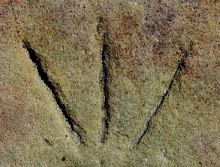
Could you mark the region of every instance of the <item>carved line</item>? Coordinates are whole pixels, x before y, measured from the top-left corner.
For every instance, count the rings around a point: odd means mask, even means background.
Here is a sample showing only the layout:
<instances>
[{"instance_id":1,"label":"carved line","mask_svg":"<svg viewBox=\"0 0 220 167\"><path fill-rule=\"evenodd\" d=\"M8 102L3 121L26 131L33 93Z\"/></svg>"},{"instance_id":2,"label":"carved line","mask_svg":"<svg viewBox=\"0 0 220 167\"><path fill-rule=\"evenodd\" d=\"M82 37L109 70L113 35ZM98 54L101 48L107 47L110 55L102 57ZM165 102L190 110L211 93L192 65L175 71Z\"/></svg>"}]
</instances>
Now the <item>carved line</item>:
<instances>
[{"instance_id":1,"label":"carved line","mask_svg":"<svg viewBox=\"0 0 220 167\"><path fill-rule=\"evenodd\" d=\"M109 100L109 90L108 81L109 77L108 64L107 59L109 59L110 55L108 46L105 43L105 36L104 34L103 41L103 46L101 56L102 68L101 81L100 79L101 86L103 90L103 110L105 114L104 121L104 128L103 133L101 138L101 142L104 143L105 143L106 137L108 133L109 128L109 124L111 117L109 109L110 109Z\"/></svg>"},{"instance_id":2,"label":"carved line","mask_svg":"<svg viewBox=\"0 0 220 167\"><path fill-rule=\"evenodd\" d=\"M28 41L23 41L23 47L28 51L29 55L29 57L34 64L36 65L38 72L38 73L42 80L45 84L50 90L51 91L56 102L65 117L71 128L72 132L76 133L79 138L81 144L84 144L83 138L79 131L84 132L85 134L85 132L81 126L75 122L71 116L70 116L69 112L64 104L62 104L62 103L54 85L53 84L50 80L47 74L42 67L40 58L36 53L31 47ZM78 130L75 129L77 128Z\"/></svg>"},{"instance_id":3,"label":"carved line","mask_svg":"<svg viewBox=\"0 0 220 167\"><path fill-rule=\"evenodd\" d=\"M164 94L159 100L153 109L150 113L151 113L151 117L147 119L146 120L144 124L144 128L139 133L136 138L131 145L130 149L131 148L132 149L138 145L146 133L150 131L150 126L153 118L157 115L165 100L168 95L169 97L169 93L172 88L174 81L177 77L180 71L183 69L184 65L184 60L188 55L188 54L185 50L179 57L179 58L176 69L172 78L168 85L167 89Z\"/></svg>"}]
</instances>

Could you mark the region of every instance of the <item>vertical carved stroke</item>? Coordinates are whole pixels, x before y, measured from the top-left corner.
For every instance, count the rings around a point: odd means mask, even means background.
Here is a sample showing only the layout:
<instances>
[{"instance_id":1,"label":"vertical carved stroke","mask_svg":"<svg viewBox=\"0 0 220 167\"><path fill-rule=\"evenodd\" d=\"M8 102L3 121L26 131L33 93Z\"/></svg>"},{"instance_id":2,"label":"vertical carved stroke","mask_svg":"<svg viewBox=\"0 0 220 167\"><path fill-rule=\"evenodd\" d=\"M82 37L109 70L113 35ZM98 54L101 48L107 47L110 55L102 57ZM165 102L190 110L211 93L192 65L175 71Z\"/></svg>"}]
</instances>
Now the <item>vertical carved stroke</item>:
<instances>
[{"instance_id":1,"label":"vertical carved stroke","mask_svg":"<svg viewBox=\"0 0 220 167\"><path fill-rule=\"evenodd\" d=\"M104 128L101 140L102 143L104 143L106 139L106 137L108 133L109 128L109 124L111 117L109 109L110 109L109 100L109 83L108 85L109 77L109 73L108 64L110 56L109 49L108 45L105 44L105 36L104 34L103 41L103 46L101 54L102 69L101 80L101 86L103 90L103 109L105 114L104 121Z\"/></svg>"},{"instance_id":2,"label":"vertical carved stroke","mask_svg":"<svg viewBox=\"0 0 220 167\"><path fill-rule=\"evenodd\" d=\"M51 81L50 80L47 74L44 70L41 64L41 62L40 58L36 53L31 47L28 41L23 41L23 47L28 51L29 55L29 57L34 64L36 65L38 72L38 73L42 80L50 90L51 91L56 102L65 117L71 128L72 132L76 133L79 138L80 141L83 145L84 143L83 139L82 137L79 131L85 132L84 131L80 125L76 123L73 119L69 114L69 112L64 104L62 104L62 103L55 87ZM78 129L80 130L76 130L76 128Z\"/></svg>"},{"instance_id":3,"label":"vertical carved stroke","mask_svg":"<svg viewBox=\"0 0 220 167\"><path fill-rule=\"evenodd\" d=\"M147 118L144 123L144 128L139 133L131 145L130 149L131 148L132 149L139 144L142 139L147 132L149 132L151 123L153 118L156 116L164 103L164 102L168 95L169 97L169 93L172 88L174 81L178 76L178 75L183 68L184 66L184 60L188 55L187 51L183 52L182 53L179 57L175 72L174 73L172 78L169 83L165 92L154 107L153 110L150 111L151 115L150 118Z\"/></svg>"}]
</instances>

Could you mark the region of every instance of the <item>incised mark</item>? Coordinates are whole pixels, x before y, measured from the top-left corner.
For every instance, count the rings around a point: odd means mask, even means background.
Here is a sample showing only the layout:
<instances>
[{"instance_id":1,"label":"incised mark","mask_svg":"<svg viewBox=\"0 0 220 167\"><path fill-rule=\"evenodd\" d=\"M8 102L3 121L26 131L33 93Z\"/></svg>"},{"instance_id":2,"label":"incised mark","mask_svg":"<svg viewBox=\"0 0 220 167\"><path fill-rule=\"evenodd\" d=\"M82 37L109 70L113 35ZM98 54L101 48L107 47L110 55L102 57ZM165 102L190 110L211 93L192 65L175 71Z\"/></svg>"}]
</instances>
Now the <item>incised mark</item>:
<instances>
[{"instance_id":1,"label":"incised mark","mask_svg":"<svg viewBox=\"0 0 220 167\"><path fill-rule=\"evenodd\" d=\"M100 38L102 48L101 49L100 61L102 67L100 77L100 83L103 94L103 100L102 109L104 113L103 122L103 129L101 137L101 143L105 143L108 133L109 127L109 123L111 119L110 111L109 98L109 77L110 71L109 73L110 54L110 50L106 40L107 36L108 33L106 24L104 18L100 16L98 19L97 30L97 32Z\"/></svg>"},{"instance_id":2,"label":"incised mark","mask_svg":"<svg viewBox=\"0 0 220 167\"><path fill-rule=\"evenodd\" d=\"M104 128L101 140L102 143L104 143L106 139L107 133L108 135L109 124L111 117L109 109L110 109L109 100L109 86L108 82L109 78L109 73L108 64L110 56L109 47L109 46L105 44L105 36L104 34L103 41L103 45L101 54L102 70L101 76L100 79L101 86L103 90L103 110L105 114L104 121Z\"/></svg>"},{"instance_id":3,"label":"incised mark","mask_svg":"<svg viewBox=\"0 0 220 167\"><path fill-rule=\"evenodd\" d=\"M147 132L149 132L151 123L153 118L156 116L164 103L164 102L168 95L169 97L169 93L172 88L174 82L177 78L179 74L184 67L184 59L188 56L188 52L187 51L183 51L181 55L179 57L176 69L171 80L170 81L165 92L154 107L153 110L150 111L151 115L150 117L145 120L144 124L144 128L139 132L137 136L131 145L130 149L131 148L132 149L139 144L142 139Z\"/></svg>"},{"instance_id":4,"label":"incised mark","mask_svg":"<svg viewBox=\"0 0 220 167\"><path fill-rule=\"evenodd\" d=\"M82 127L78 124L73 119L70 115L68 110L65 105L61 102L60 98L56 89L52 82L50 80L47 74L44 70L42 66L40 57L36 54L36 53L31 47L28 41L23 41L23 47L28 51L29 55L29 57L34 64L36 65L38 72L38 73L42 80L50 90L51 91L56 102L65 117L71 128L72 132L76 133L80 140L81 144L84 144L84 141L82 135L79 133L85 133L85 132Z\"/></svg>"}]
</instances>

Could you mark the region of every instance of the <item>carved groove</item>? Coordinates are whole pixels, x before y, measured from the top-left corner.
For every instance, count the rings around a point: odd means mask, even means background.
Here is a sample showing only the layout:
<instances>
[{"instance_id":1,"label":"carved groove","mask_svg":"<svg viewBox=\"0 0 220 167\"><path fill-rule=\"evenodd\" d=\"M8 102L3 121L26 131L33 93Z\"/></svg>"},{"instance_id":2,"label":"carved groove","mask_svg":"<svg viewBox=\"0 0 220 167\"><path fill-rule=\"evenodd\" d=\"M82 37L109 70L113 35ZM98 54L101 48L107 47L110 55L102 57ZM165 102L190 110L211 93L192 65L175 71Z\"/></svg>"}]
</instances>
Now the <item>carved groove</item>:
<instances>
[{"instance_id":1,"label":"carved groove","mask_svg":"<svg viewBox=\"0 0 220 167\"><path fill-rule=\"evenodd\" d=\"M145 121L144 126L144 128L139 134L135 141L132 143L131 148L132 149L139 144L142 139L147 132L149 132L151 123L153 118L156 116L164 103L164 102L168 95L169 97L169 93L172 88L174 81L178 76L178 75L184 67L184 60L188 55L187 51L183 52L182 53L179 57L179 58L176 69L172 78L168 85L167 89L163 95L159 100L152 111L151 112L151 117Z\"/></svg>"},{"instance_id":2,"label":"carved groove","mask_svg":"<svg viewBox=\"0 0 220 167\"><path fill-rule=\"evenodd\" d=\"M44 70L41 64L41 62L40 58L36 53L31 47L28 41L23 41L23 46L28 52L29 53L29 57L34 64L36 65L38 72L38 73L42 80L50 90L52 93L55 100L57 104L61 110L66 119L70 126L73 133L76 133L80 140L81 144L84 144L83 138L80 133L81 132L85 132L80 125L76 123L70 115L69 112L66 107L61 101L56 89L52 82L50 80L47 74Z\"/></svg>"},{"instance_id":3,"label":"carved groove","mask_svg":"<svg viewBox=\"0 0 220 167\"><path fill-rule=\"evenodd\" d=\"M102 70L101 79L100 83L103 90L103 110L105 114L104 121L104 128L101 140L102 143L104 143L106 139L107 133L108 135L109 124L111 117L109 109L110 109L109 100L109 89L108 82L109 78L108 63L110 56L109 48L108 45L105 44L105 36L104 34L103 42L103 46L101 54Z\"/></svg>"}]
</instances>

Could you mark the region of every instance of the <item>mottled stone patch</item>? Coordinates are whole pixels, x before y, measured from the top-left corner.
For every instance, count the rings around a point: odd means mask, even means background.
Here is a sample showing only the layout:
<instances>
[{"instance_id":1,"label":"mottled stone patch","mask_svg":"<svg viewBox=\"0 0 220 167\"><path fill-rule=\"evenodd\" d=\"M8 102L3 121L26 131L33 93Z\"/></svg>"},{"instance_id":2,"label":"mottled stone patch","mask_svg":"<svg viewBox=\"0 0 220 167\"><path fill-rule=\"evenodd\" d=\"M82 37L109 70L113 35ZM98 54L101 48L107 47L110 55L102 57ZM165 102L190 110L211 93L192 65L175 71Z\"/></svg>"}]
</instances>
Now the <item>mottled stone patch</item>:
<instances>
[{"instance_id":1,"label":"mottled stone patch","mask_svg":"<svg viewBox=\"0 0 220 167\"><path fill-rule=\"evenodd\" d=\"M172 4L168 4L162 3L155 6L151 6L148 10L148 12L146 16L145 17L145 23L143 27L144 33L145 31L146 38L154 49L160 48L164 48L166 46L167 40L169 36L171 29L172 24L175 18L176 12Z\"/></svg>"}]
</instances>

